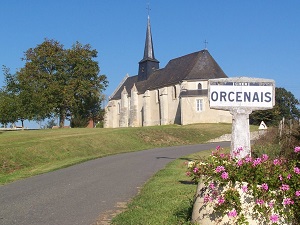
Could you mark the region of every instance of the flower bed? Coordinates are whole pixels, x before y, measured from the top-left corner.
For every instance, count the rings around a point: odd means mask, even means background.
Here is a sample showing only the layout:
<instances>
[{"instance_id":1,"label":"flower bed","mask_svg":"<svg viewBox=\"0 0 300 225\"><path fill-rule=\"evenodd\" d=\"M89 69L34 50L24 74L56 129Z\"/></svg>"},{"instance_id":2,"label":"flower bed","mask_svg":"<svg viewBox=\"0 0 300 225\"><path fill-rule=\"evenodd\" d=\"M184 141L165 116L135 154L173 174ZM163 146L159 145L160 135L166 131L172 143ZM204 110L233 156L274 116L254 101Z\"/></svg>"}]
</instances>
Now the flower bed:
<instances>
[{"instance_id":1,"label":"flower bed","mask_svg":"<svg viewBox=\"0 0 300 225\"><path fill-rule=\"evenodd\" d=\"M191 177L195 182L199 182L197 192L198 202L197 207L200 209L194 209L198 214L195 220L203 224L294 224L300 224L300 164L299 166L300 147L295 147L294 152L295 156L291 159L277 158L271 160L268 155L265 154L258 158L253 158L249 156L239 159L238 155L244 150L238 148L233 157L226 153L218 146L210 157L187 163L188 167L187 175ZM212 220L214 223L207 223Z\"/></svg>"}]
</instances>

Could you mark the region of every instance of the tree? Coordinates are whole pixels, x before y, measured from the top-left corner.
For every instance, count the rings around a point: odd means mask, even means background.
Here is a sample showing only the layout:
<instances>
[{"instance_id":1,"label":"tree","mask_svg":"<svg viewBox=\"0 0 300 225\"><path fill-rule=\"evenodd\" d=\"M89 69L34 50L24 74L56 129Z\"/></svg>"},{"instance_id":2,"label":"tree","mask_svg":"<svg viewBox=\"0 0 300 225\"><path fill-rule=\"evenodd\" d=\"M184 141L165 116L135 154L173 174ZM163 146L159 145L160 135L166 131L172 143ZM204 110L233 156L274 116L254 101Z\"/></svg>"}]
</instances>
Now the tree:
<instances>
[{"instance_id":1,"label":"tree","mask_svg":"<svg viewBox=\"0 0 300 225\"><path fill-rule=\"evenodd\" d=\"M77 113L79 107L85 111L89 111L93 106L95 99L99 99L101 93L107 86L108 82L105 75L99 75L100 70L97 61L92 60L97 57L97 51L92 49L90 45L83 45L77 42L73 45L71 49L65 49L58 41L46 39L43 43L27 50L24 55L25 66L18 71L13 75L6 73L7 89L19 96L21 103L26 110L25 118L30 120L34 119L39 120L47 118L51 118L54 114L59 116L59 126L63 128L65 119L70 119L73 113Z\"/></svg>"},{"instance_id":2,"label":"tree","mask_svg":"<svg viewBox=\"0 0 300 225\"><path fill-rule=\"evenodd\" d=\"M18 118L18 113L19 103L15 95L7 93L5 90L1 90L0 93L0 123L4 125L6 127L8 123L14 123L18 121L19 117Z\"/></svg>"},{"instance_id":3,"label":"tree","mask_svg":"<svg viewBox=\"0 0 300 225\"><path fill-rule=\"evenodd\" d=\"M300 111L297 107L300 103L294 96L292 93L283 88L277 87L275 89L275 106L272 108L274 109L256 111L254 112L250 115L250 123L253 124L259 125L261 121L263 121L270 125L277 125L282 118L285 117L285 119L289 120L290 119L299 119L300 117Z\"/></svg>"}]
</instances>

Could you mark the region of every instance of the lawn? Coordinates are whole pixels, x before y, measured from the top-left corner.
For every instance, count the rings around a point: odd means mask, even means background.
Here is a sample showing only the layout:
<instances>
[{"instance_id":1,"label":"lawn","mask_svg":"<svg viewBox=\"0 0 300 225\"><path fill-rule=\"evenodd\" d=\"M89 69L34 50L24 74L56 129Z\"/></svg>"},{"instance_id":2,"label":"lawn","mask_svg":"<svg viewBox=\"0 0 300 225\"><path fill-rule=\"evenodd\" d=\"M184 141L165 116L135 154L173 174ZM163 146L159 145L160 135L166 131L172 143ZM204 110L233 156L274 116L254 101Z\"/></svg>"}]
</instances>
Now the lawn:
<instances>
[{"instance_id":1,"label":"lawn","mask_svg":"<svg viewBox=\"0 0 300 225\"><path fill-rule=\"evenodd\" d=\"M168 164L165 169L161 170L150 179L141 190L140 194L133 199L128 205L128 209L114 218L113 217L112 224L117 225L158 225L162 224L167 225L185 224L186 225L191 224L190 219L192 211L192 204L197 185L190 181L189 177L185 176L186 166L186 162L189 160L193 160L201 156L207 156L212 152L209 150L207 151L202 151L197 154L192 155L178 159Z\"/></svg>"},{"instance_id":2,"label":"lawn","mask_svg":"<svg viewBox=\"0 0 300 225\"><path fill-rule=\"evenodd\" d=\"M132 128L106 129L92 129L82 128L33 130L13 131L0 131L0 184L4 184L19 179L54 170L92 159L125 152L135 151L159 147L202 143L222 135L222 134L231 132L231 124L197 124L184 126L175 125Z\"/></svg>"}]
</instances>

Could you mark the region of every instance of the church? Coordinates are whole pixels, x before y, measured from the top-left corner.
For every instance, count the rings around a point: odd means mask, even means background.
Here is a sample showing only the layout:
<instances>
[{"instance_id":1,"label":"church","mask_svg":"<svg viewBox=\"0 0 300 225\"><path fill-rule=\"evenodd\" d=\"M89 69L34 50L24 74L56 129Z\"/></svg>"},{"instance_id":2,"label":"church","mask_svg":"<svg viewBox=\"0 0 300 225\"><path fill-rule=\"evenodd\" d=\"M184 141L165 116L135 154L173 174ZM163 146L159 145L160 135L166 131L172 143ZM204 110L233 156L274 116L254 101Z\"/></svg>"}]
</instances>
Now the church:
<instances>
[{"instance_id":1,"label":"church","mask_svg":"<svg viewBox=\"0 0 300 225\"><path fill-rule=\"evenodd\" d=\"M148 16L144 54L143 58L139 63L138 74L134 76L126 76L111 96L105 109L104 126L106 128L151 126L174 124L183 125L197 123L232 123L232 115L227 111L217 110L209 108L208 88L208 79L227 78L227 76L206 49L192 53L170 60L164 68L159 68L159 61L155 58L150 23L150 17Z\"/></svg>"}]
</instances>

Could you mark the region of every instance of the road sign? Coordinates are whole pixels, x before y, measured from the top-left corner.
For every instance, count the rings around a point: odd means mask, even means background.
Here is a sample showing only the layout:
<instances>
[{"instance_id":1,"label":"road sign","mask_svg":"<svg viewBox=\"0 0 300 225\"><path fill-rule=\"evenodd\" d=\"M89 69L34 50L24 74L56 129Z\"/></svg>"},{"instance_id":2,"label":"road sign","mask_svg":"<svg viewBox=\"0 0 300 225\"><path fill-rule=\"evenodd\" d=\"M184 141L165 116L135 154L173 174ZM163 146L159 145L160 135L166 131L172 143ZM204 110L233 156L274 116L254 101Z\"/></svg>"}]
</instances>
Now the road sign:
<instances>
[{"instance_id":1,"label":"road sign","mask_svg":"<svg viewBox=\"0 0 300 225\"><path fill-rule=\"evenodd\" d=\"M213 79L209 80L209 99L211 108L229 110L234 107L239 107L252 108L252 110L265 109L269 109L273 107L275 103L275 83L273 80L256 78L242 77L237 78L229 78Z\"/></svg>"}]
</instances>

